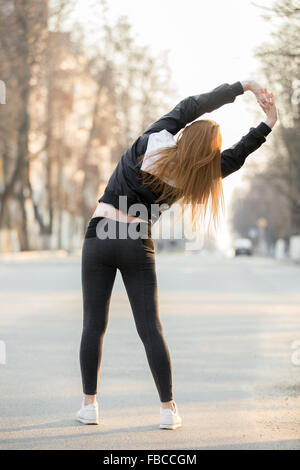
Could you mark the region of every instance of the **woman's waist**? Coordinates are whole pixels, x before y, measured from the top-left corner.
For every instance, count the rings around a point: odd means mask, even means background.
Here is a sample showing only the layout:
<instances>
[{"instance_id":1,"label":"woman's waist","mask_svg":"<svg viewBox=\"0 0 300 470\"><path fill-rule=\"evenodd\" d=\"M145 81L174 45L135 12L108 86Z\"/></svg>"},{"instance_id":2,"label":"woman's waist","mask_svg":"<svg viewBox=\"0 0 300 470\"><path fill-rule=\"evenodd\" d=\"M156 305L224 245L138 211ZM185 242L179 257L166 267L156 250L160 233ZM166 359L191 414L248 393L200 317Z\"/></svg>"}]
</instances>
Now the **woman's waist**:
<instances>
[{"instance_id":1,"label":"woman's waist","mask_svg":"<svg viewBox=\"0 0 300 470\"><path fill-rule=\"evenodd\" d=\"M92 216L92 218L99 217L104 217L117 221L130 223L133 222L141 222L145 223L145 220L142 219L138 217L132 216L131 216L120 210L116 208L112 205L104 202L99 202Z\"/></svg>"},{"instance_id":2,"label":"woman's waist","mask_svg":"<svg viewBox=\"0 0 300 470\"><path fill-rule=\"evenodd\" d=\"M135 240L139 238L148 238L152 239L152 227L150 222L144 221L140 222L136 221L126 222L127 221L116 220L106 216L96 216L91 218L86 229L85 238L92 238L97 237L101 239L107 239L132 238Z\"/></svg>"}]
</instances>

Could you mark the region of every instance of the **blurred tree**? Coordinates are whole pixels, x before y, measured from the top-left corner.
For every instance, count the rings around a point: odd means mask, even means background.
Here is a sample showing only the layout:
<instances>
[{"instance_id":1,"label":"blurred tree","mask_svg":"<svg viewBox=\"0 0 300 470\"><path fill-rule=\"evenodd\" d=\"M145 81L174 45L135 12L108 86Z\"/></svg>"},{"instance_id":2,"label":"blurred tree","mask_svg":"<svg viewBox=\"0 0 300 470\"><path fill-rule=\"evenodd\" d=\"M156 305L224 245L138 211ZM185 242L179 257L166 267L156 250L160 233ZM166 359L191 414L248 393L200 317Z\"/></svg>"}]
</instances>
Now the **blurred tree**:
<instances>
[{"instance_id":1,"label":"blurred tree","mask_svg":"<svg viewBox=\"0 0 300 470\"><path fill-rule=\"evenodd\" d=\"M290 213L290 222L285 228L288 235L299 233L300 229L300 0L276 0L272 7L268 8L263 5L257 5L262 9L265 20L274 22L275 28L272 34L272 40L261 45L256 51L256 56L260 61L262 71L270 88L274 93L279 112L279 124L275 127L272 153L272 157L264 175L266 183L274 187L275 192L282 194L287 200L287 206Z\"/></svg>"},{"instance_id":2,"label":"blurred tree","mask_svg":"<svg viewBox=\"0 0 300 470\"><path fill-rule=\"evenodd\" d=\"M43 160L44 170L44 188L42 200L39 194L36 198L29 176L27 183L35 217L40 229L40 234L43 240L43 248L50 248L50 238L53 233L54 213L58 213L59 222L58 227L58 247L60 247L62 202L64 153L68 150L62 145L57 145L54 129L59 121L62 128L65 115L64 111L71 113L69 98L61 92L60 75L61 64L65 57L66 48L70 47L70 35L60 33L63 28L63 24L75 5L77 0L53 0L47 3L47 28L42 41L39 39L41 52L39 56L38 65L35 71L35 79L31 89L32 93L32 100L31 111L35 116L31 127L34 137L41 133L41 147L31 153L30 158L31 162L36 158ZM44 106L43 112L37 118L35 102L41 101ZM55 165L58 169L55 176Z\"/></svg>"},{"instance_id":3,"label":"blurred tree","mask_svg":"<svg viewBox=\"0 0 300 470\"><path fill-rule=\"evenodd\" d=\"M65 0L53 1L53 11L48 9L48 1L26 0L11 1L0 0L0 64L1 79L6 83L7 93L6 105L0 108L1 116L0 124L1 146L0 151L3 161L4 188L0 196L0 227L12 225L12 216L8 208L8 201L13 198L19 202L20 211L14 211L13 215L16 219L20 243L23 250L29 249L28 228L26 205L26 200L32 200L36 218L43 232L48 230L51 225L51 216L48 228L46 227L39 213L38 206L32 199L32 189L30 179L30 160L29 139L31 128L31 106L30 99L32 90L36 88L44 64L49 62L48 35L48 25L49 15L56 16L55 25L63 13L71 4ZM50 184L47 191L51 200ZM51 113L50 109L48 122L51 123Z\"/></svg>"},{"instance_id":4,"label":"blurred tree","mask_svg":"<svg viewBox=\"0 0 300 470\"><path fill-rule=\"evenodd\" d=\"M105 0L89 2L90 11L95 10L92 22L80 24L73 14L77 1L57 0L42 1L32 0L9 1L0 0L0 77L7 85L7 104L0 107L0 155L3 178L0 187L0 228L7 227L17 228L22 249L34 248L38 244L41 248L63 247L65 219L73 221L80 216L84 223L88 220L114 164L138 134L170 106L175 91L171 87L171 74L167 62L167 52L155 57L146 49L136 43L131 26L125 16L112 21L108 17L109 6Z\"/></svg>"},{"instance_id":5,"label":"blurred tree","mask_svg":"<svg viewBox=\"0 0 300 470\"><path fill-rule=\"evenodd\" d=\"M0 0L0 47L1 79L6 83L7 93L7 102L10 106L5 105L1 107L0 131L1 135L1 149L4 171L4 189L1 194L0 221L0 228L5 222L5 216L10 217L5 212L9 198L13 196L19 201L20 213L19 237L22 249L29 249L28 235L27 216L25 205L29 169L28 148L28 140L30 125L29 105L31 82L33 70L39 59L40 49L40 42L47 28L47 3L34 0L19 0L12 1Z\"/></svg>"},{"instance_id":6,"label":"blurred tree","mask_svg":"<svg viewBox=\"0 0 300 470\"><path fill-rule=\"evenodd\" d=\"M231 220L234 231L243 236L248 236L249 229L256 226L256 222L259 217L264 217L269 221L265 232L269 243L273 243L277 238L288 238L292 235L300 233L300 79L300 0L276 0L270 8L263 3L251 2L261 10L263 18L274 25L270 40L260 45L255 51L255 56L259 59L262 79L274 94L278 110L279 120L268 139L270 152L268 159L263 169L258 165L253 165L247 179L247 184L243 190L237 189L234 194L234 201L231 209Z\"/></svg>"}]
</instances>

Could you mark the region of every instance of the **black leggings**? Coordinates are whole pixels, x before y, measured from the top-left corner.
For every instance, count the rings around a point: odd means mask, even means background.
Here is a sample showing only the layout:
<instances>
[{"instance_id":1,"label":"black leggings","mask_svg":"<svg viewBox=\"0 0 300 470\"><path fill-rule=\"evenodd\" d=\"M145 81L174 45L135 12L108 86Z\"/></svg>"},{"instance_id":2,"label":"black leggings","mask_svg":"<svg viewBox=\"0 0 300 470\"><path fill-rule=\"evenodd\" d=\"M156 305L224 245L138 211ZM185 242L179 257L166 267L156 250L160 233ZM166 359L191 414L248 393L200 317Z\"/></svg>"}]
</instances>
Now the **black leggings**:
<instances>
[{"instance_id":1,"label":"black leggings","mask_svg":"<svg viewBox=\"0 0 300 470\"><path fill-rule=\"evenodd\" d=\"M104 217L95 217L90 220L82 247L82 263L83 315L83 329L80 348L80 361L83 389L84 394L93 395L97 393L98 376L101 362L103 338L107 326L110 300L117 269L119 269L128 295L138 333L144 345L148 361L158 392L161 402L173 400L172 385L172 371L169 351L163 335L162 325L159 316L154 244L151 234L151 225L147 223L114 221ZM113 222L117 232L115 238L99 238L99 225ZM147 232L148 237L143 239L141 235L136 239L132 239L130 229L141 234Z\"/></svg>"}]
</instances>

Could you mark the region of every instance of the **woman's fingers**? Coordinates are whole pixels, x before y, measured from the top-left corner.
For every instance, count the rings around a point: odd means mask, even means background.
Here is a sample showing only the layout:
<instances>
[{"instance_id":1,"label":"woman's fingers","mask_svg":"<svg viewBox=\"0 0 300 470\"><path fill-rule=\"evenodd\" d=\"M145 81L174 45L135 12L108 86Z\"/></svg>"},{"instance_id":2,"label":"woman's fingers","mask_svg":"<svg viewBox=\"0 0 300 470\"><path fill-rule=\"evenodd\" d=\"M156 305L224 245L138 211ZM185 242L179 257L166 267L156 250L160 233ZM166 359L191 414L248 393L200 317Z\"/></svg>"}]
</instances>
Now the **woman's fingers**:
<instances>
[{"instance_id":1,"label":"woman's fingers","mask_svg":"<svg viewBox=\"0 0 300 470\"><path fill-rule=\"evenodd\" d=\"M265 100L259 99L257 101L260 106L266 106L268 103L268 101L264 99Z\"/></svg>"},{"instance_id":2,"label":"woman's fingers","mask_svg":"<svg viewBox=\"0 0 300 470\"><path fill-rule=\"evenodd\" d=\"M274 105L274 97L272 93L270 93L268 97L268 100L270 105Z\"/></svg>"},{"instance_id":3,"label":"woman's fingers","mask_svg":"<svg viewBox=\"0 0 300 470\"><path fill-rule=\"evenodd\" d=\"M274 97L273 93L268 91L267 88L260 87L255 93L256 97L258 103L262 109L266 114L272 112L272 108L275 107Z\"/></svg>"},{"instance_id":4,"label":"woman's fingers","mask_svg":"<svg viewBox=\"0 0 300 470\"><path fill-rule=\"evenodd\" d=\"M269 108L270 110L271 105L269 101L258 101L258 102L260 106L263 110L264 112L268 112Z\"/></svg>"},{"instance_id":5,"label":"woman's fingers","mask_svg":"<svg viewBox=\"0 0 300 470\"><path fill-rule=\"evenodd\" d=\"M267 93L264 88L263 91L259 94L258 99L259 101L263 103L267 103L268 100Z\"/></svg>"},{"instance_id":6,"label":"woman's fingers","mask_svg":"<svg viewBox=\"0 0 300 470\"><path fill-rule=\"evenodd\" d=\"M266 104L272 105L274 101L274 98L272 93L270 92L265 88L263 89L263 93L257 100L259 104L263 104L268 105Z\"/></svg>"}]
</instances>

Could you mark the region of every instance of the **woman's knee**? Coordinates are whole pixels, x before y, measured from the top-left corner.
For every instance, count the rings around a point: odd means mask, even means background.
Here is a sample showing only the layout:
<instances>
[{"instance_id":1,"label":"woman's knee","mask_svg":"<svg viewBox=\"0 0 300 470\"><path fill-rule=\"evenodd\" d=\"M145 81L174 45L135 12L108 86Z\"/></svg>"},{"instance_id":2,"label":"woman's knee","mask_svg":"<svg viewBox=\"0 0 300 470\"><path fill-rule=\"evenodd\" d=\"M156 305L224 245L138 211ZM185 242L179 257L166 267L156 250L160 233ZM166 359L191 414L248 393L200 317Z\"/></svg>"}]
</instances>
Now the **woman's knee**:
<instances>
[{"instance_id":1,"label":"woman's knee","mask_svg":"<svg viewBox=\"0 0 300 470\"><path fill-rule=\"evenodd\" d=\"M163 337L163 332L161 324L154 324L150 326L144 326L140 327L137 329L139 336L143 343L150 342L148 341L153 341L157 338L159 338Z\"/></svg>"},{"instance_id":2,"label":"woman's knee","mask_svg":"<svg viewBox=\"0 0 300 470\"><path fill-rule=\"evenodd\" d=\"M102 321L92 319L94 320L89 319L89 320L84 321L83 330L83 335L90 336L96 336L100 337L104 335L107 328L107 323Z\"/></svg>"}]
</instances>

